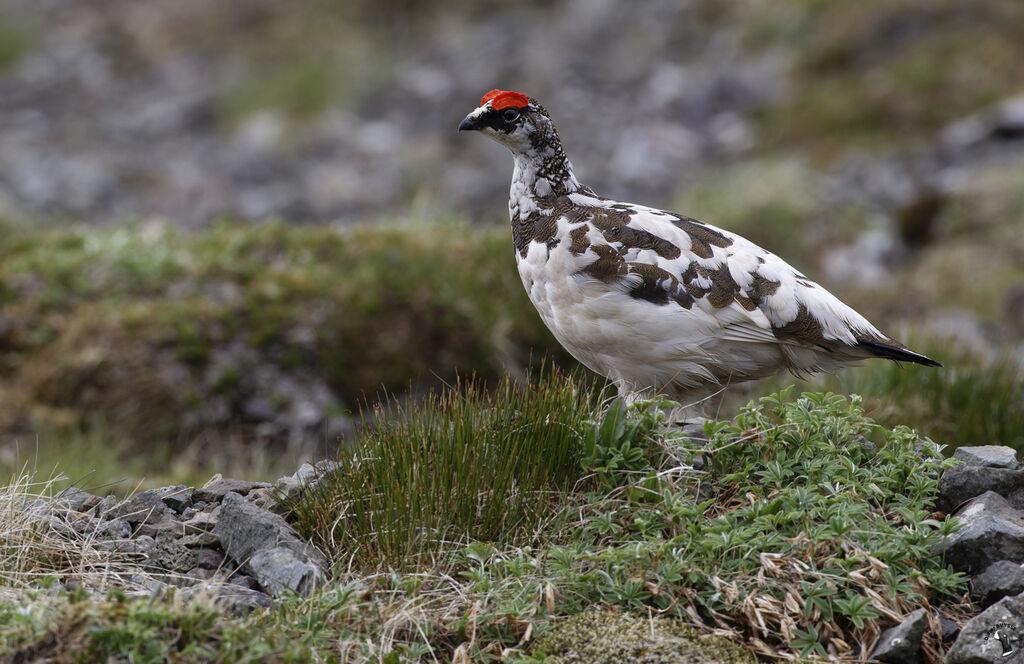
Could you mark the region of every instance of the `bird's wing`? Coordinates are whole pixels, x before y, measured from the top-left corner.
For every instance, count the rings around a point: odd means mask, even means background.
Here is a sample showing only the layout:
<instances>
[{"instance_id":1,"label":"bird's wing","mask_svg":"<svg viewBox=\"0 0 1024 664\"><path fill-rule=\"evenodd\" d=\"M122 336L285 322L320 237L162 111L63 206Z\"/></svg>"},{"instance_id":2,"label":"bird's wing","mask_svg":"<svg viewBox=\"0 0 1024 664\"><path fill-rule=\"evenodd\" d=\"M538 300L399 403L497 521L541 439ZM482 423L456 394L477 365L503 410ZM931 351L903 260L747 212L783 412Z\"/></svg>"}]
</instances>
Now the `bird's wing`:
<instances>
[{"instance_id":1,"label":"bird's wing","mask_svg":"<svg viewBox=\"0 0 1024 664\"><path fill-rule=\"evenodd\" d=\"M630 296L657 304L671 304L689 309L698 308L716 320L718 338L738 341L779 343L830 349L843 346L856 347L863 340L880 344L896 344L850 307L777 256L738 235L691 218L656 209L577 194L571 196L577 208L575 219L586 224L586 249L598 257L583 270L609 284L616 280Z\"/></svg>"}]
</instances>

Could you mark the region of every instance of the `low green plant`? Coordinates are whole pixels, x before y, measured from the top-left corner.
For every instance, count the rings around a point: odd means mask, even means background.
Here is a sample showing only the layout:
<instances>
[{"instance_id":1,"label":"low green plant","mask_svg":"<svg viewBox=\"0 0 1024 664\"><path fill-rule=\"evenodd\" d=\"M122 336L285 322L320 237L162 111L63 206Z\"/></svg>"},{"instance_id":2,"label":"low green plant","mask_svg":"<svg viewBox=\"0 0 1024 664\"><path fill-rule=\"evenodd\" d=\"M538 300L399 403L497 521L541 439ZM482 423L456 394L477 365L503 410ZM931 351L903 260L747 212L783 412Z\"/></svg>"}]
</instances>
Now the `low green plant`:
<instances>
[{"instance_id":1,"label":"low green plant","mask_svg":"<svg viewBox=\"0 0 1024 664\"><path fill-rule=\"evenodd\" d=\"M430 567L397 557L388 573L358 573L357 560L373 550L372 536L404 531L407 542L428 532L412 526L428 522L397 501L376 503L374 528L354 539L337 526L330 532L344 583L359 583L367 595L386 602L392 646L367 657L408 650L463 654L474 661L525 650L531 640L551 630L559 618L600 606L645 612L651 610L736 639L764 655L866 657L871 635L920 606L958 596L965 578L949 570L931 548L956 529L955 521L936 521L931 514L939 474L950 465L939 446L904 426L886 430L864 415L859 399L811 392L794 399L785 391L747 405L734 423L710 422L704 430L709 443L702 449L683 433L658 427L660 403L626 407L614 401L600 417L579 422L580 470L591 478L577 486L576 498L547 503L564 514L539 521L542 535L516 539L478 539L439 548ZM399 478L380 485L378 470L369 470L363 492L399 491L403 501L415 500ZM304 523L316 515L325 525L340 512L320 496L313 511L299 516ZM698 452L711 459L711 471L699 472L682 462ZM345 486L350 502L361 488L354 471ZM415 446L415 439L396 437L392 447ZM473 525L462 523L458 534L472 533ZM423 436L439 429L435 417ZM380 463L397 471L408 465Z\"/></svg>"},{"instance_id":2,"label":"low green plant","mask_svg":"<svg viewBox=\"0 0 1024 664\"><path fill-rule=\"evenodd\" d=\"M1005 353L986 357L963 346L935 338L912 337L907 340L911 347L942 362L943 368L931 368L876 361L832 375L826 374L809 381L795 381L796 389L833 390L841 393L863 395L862 407L885 426L907 425L942 443L948 453L962 445L1006 445L1024 453L1024 371L1015 358ZM782 379L773 379L766 384L776 389Z\"/></svg>"},{"instance_id":3,"label":"low green plant","mask_svg":"<svg viewBox=\"0 0 1024 664\"><path fill-rule=\"evenodd\" d=\"M364 571L422 563L455 543L471 540L507 545L535 542L552 528L547 522L558 513L581 476L583 440L595 397L591 388L566 387L566 377L552 370L542 370L538 383L527 387L515 386L507 376L492 393L477 381L430 395L421 404L402 410L393 401L377 407L372 416L379 424L365 432L352 449L339 456L339 467L321 479L313 491L291 508L302 530L317 542L336 551Z\"/></svg>"},{"instance_id":4,"label":"low green plant","mask_svg":"<svg viewBox=\"0 0 1024 664\"><path fill-rule=\"evenodd\" d=\"M785 391L746 406L733 424L711 423L706 429L713 474L661 471L658 500L638 499L628 492L595 500L572 538L576 542L602 542L600 551L567 549L547 552L561 560L559 566L588 580L590 601L641 609L650 606L711 629L729 630L765 655L858 655L851 644L866 644L879 625L895 620L928 599L960 591L964 578L950 571L929 550L950 528L930 518L939 473L952 463L942 457L941 447L904 426L886 431L864 416L859 399L811 392L791 401ZM866 439L873 434L882 440L877 447ZM669 434L663 444L670 445L677 434ZM694 495L715 496L698 503Z\"/></svg>"}]
</instances>

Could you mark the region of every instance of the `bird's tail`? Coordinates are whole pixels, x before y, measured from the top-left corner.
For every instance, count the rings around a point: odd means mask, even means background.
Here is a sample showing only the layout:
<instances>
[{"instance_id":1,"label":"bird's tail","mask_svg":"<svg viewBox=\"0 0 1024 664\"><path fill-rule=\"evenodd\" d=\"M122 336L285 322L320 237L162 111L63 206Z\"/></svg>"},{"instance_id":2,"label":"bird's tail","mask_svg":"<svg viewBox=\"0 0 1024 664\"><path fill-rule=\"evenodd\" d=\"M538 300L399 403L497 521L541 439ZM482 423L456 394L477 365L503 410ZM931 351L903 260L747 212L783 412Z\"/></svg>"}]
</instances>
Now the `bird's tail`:
<instances>
[{"instance_id":1,"label":"bird's tail","mask_svg":"<svg viewBox=\"0 0 1024 664\"><path fill-rule=\"evenodd\" d=\"M894 341L888 343L875 339L858 338L857 347L876 357L899 361L904 361L934 367L942 367L942 364L924 355L917 353Z\"/></svg>"}]
</instances>

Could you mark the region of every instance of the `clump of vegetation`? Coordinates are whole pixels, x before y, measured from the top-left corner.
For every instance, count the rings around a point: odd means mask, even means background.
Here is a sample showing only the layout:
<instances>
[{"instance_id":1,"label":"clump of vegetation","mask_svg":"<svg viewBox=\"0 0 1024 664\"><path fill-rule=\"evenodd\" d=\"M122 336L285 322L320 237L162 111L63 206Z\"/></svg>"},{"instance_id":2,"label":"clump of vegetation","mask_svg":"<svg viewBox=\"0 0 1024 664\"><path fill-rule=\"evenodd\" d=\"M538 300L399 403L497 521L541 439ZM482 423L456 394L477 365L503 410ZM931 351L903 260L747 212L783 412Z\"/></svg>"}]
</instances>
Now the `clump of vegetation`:
<instances>
[{"instance_id":1,"label":"clump of vegetation","mask_svg":"<svg viewBox=\"0 0 1024 664\"><path fill-rule=\"evenodd\" d=\"M47 588L59 580L74 579L73 585L94 588L108 587L114 585L136 589L142 576L132 577L140 571L137 567L130 569L131 554L113 552L97 545L95 534L87 529L76 529L74 525L82 516L62 503L61 494L56 490L67 478L57 475L38 481L31 473L21 472L0 488L0 596L6 591Z\"/></svg>"},{"instance_id":2,"label":"clump of vegetation","mask_svg":"<svg viewBox=\"0 0 1024 664\"><path fill-rule=\"evenodd\" d=\"M531 657L524 658L524 662L549 662L553 660L561 664L618 664L622 662L641 662L649 664L689 662L707 664L756 664L758 659L738 645L721 636L708 635L680 620L658 616L638 616L616 611L588 611L559 621L554 629L537 642Z\"/></svg>"},{"instance_id":3,"label":"clump of vegetation","mask_svg":"<svg viewBox=\"0 0 1024 664\"><path fill-rule=\"evenodd\" d=\"M576 388L560 372L545 370L536 386L516 387L507 376L493 392L477 381L470 381L459 389L433 395L404 412L394 402L376 407L374 417L378 424L338 458L339 465L291 510L302 530L317 543L344 553L344 565L366 571L422 565L463 541L484 541L506 546L536 544L557 528L550 522L565 508L570 493L582 476L583 441L595 400L594 388Z\"/></svg>"},{"instance_id":4,"label":"clump of vegetation","mask_svg":"<svg viewBox=\"0 0 1024 664\"><path fill-rule=\"evenodd\" d=\"M0 603L0 653L10 657L10 661L46 661L58 664L69 664L86 661L126 661L155 664L170 661L188 663L268 662L272 663L310 661L314 651L309 639L298 629L292 629L272 612L246 619L233 619L223 616L218 609L199 603L187 606L159 594L132 598L115 589L104 599L92 599L82 590L24 603ZM324 655L331 649L322 643Z\"/></svg>"},{"instance_id":5,"label":"clump of vegetation","mask_svg":"<svg viewBox=\"0 0 1024 664\"><path fill-rule=\"evenodd\" d=\"M545 534L525 544L494 536L467 544L436 549L435 560L445 571L441 578L417 568L382 566L373 583L378 592L408 594L413 588L435 598L444 577L461 577L459 610L445 607L452 622L433 624L424 647L462 649L473 658L501 652L548 628L548 620L599 606L658 611L706 630L728 633L765 655L865 656L871 635L923 603L961 591L965 580L930 553L930 547L955 529L954 523L930 518L939 473L951 463L943 459L940 447L905 427L883 429L864 416L859 402L831 394L805 394L794 401L781 393L747 406L733 424L709 424L710 443L703 449L658 426L661 410L653 404L630 411L613 404L579 440L588 480L580 484L576 502L567 502L572 518L545 518L539 523ZM377 499L378 484L330 481L323 486L337 494L333 502L321 491L310 495L324 529L320 538L346 566L365 545L337 535L353 504ZM408 546L425 536L405 510L378 502L373 513L376 533L402 532ZM712 458L712 472L696 472L683 463L698 453ZM449 487L420 481L415 486L438 494L418 498L427 503L448 495ZM411 444L404 425L374 435L395 437L389 447ZM428 467L432 456L415 447L409 454L420 458L397 467ZM464 467L467 485L486 494L473 469ZM458 465L443 468L462 478ZM316 527L305 511L302 522ZM502 478L511 471L491 469Z\"/></svg>"}]
</instances>

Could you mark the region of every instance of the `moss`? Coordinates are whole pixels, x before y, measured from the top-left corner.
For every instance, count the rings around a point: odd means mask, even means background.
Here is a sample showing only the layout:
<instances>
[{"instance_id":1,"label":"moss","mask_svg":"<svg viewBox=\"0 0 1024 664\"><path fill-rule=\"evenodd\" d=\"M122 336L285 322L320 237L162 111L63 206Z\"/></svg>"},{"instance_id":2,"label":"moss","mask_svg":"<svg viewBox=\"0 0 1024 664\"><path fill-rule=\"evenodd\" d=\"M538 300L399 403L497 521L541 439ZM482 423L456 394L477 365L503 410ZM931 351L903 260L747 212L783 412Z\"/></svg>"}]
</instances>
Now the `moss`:
<instances>
[{"instance_id":1,"label":"moss","mask_svg":"<svg viewBox=\"0 0 1024 664\"><path fill-rule=\"evenodd\" d=\"M646 664L670 663L677 664L756 664L757 659L738 645L723 637L707 635L677 619L658 616L642 617L611 611L591 611L557 620L552 631L536 641L531 655L546 656L561 664L617 664L621 662L634 662Z\"/></svg>"}]
</instances>

